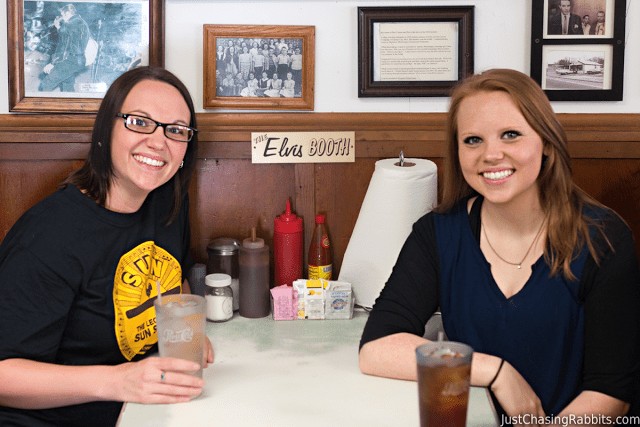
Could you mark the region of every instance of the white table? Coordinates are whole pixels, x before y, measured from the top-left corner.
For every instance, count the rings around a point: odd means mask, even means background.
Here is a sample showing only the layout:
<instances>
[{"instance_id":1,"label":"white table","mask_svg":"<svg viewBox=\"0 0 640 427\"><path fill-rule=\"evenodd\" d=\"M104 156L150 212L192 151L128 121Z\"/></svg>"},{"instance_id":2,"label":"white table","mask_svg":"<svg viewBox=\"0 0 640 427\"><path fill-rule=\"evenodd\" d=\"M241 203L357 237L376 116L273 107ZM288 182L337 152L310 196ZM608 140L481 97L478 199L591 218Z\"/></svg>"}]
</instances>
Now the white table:
<instances>
[{"instance_id":1,"label":"white table","mask_svg":"<svg viewBox=\"0 0 640 427\"><path fill-rule=\"evenodd\" d=\"M315 320L275 321L270 317L258 319L247 319L235 314L233 319L224 323L207 323L207 333L215 348L215 363L205 370L206 387L201 397L187 403L164 405L125 404L118 427L251 426L308 427L325 426L419 426L417 387L415 382L379 378L362 374L358 367L358 343L368 314L357 310L352 320ZM467 425L481 427L498 426L495 412L485 389L472 386Z\"/></svg>"}]
</instances>

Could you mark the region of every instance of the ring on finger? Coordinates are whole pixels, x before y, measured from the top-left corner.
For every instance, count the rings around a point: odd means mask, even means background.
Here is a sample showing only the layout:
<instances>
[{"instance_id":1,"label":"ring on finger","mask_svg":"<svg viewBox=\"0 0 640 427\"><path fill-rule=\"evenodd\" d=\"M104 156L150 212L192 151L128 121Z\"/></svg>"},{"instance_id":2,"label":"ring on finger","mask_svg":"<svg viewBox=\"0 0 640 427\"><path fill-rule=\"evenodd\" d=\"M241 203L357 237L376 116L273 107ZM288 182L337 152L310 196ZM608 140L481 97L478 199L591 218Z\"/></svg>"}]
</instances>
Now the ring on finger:
<instances>
[{"instance_id":1,"label":"ring on finger","mask_svg":"<svg viewBox=\"0 0 640 427\"><path fill-rule=\"evenodd\" d=\"M166 377L166 373L165 371L161 371L160 380L162 382L164 382Z\"/></svg>"}]
</instances>

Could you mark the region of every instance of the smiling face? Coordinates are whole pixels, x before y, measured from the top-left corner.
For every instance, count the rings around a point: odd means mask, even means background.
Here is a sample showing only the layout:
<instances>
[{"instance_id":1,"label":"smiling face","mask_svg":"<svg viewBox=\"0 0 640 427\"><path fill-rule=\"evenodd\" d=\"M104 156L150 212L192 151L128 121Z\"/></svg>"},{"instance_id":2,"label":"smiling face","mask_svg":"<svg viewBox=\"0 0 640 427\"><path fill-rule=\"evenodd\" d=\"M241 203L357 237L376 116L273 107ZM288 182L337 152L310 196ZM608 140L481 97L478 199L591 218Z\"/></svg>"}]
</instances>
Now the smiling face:
<instances>
[{"instance_id":1,"label":"smiling face","mask_svg":"<svg viewBox=\"0 0 640 427\"><path fill-rule=\"evenodd\" d=\"M149 193L169 181L178 170L187 150L188 144L167 138L162 127L158 126L152 134L143 134L134 132L125 128L124 122L120 117L114 120L111 143L111 154L114 176L107 196L106 207L111 210L119 212L134 212L140 207ZM143 80L135 85L128 94L121 108L122 113L148 117L163 123L190 125L190 111L184 99L178 90L169 84L154 80Z\"/></svg>"},{"instance_id":2,"label":"smiling face","mask_svg":"<svg viewBox=\"0 0 640 427\"><path fill-rule=\"evenodd\" d=\"M460 166L465 180L474 190L483 195L488 202L499 204L524 202L529 203L538 200L538 188L537 179L540 171L543 152L543 143L541 138L530 126L507 93L500 91L483 91L467 97L460 104L457 118L458 132L457 140Z\"/></svg>"}]
</instances>

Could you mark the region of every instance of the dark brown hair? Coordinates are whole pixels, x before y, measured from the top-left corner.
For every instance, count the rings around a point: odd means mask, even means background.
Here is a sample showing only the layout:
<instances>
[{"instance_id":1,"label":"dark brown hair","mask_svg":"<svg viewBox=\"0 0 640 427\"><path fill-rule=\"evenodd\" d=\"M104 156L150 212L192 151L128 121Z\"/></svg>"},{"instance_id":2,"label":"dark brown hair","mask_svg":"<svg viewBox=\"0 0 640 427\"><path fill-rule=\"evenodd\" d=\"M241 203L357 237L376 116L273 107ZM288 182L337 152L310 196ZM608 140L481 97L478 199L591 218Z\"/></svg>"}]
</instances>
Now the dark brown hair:
<instances>
[{"instance_id":1,"label":"dark brown hair","mask_svg":"<svg viewBox=\"0 0 640 427\"><path fill-rule=\"evenodd\" d=\"M188 106L190 113L190 127L197 128L195 112L193 102L187 89L184 85L175 75L161 67L145 66L132 69L119 76L112 84L105 95L96 116L92 134L92 140L88 156L82 167L74 172L64 181L63 185L73 184L83 191L100 205L104 207L113 176L113 167L111 155L111 143L113 124L114 120L122 120L116 118L127 96L134 86L143 80L155 80L169 84L178 90ZM197 131L188 143L183 165L170 181L173 185L174 197L173 205L169 211L167 222L171 223L177 216L181 208L182 201L187 193L190 180L194 170L197 156Z\"/></svg>"}]
</instances>

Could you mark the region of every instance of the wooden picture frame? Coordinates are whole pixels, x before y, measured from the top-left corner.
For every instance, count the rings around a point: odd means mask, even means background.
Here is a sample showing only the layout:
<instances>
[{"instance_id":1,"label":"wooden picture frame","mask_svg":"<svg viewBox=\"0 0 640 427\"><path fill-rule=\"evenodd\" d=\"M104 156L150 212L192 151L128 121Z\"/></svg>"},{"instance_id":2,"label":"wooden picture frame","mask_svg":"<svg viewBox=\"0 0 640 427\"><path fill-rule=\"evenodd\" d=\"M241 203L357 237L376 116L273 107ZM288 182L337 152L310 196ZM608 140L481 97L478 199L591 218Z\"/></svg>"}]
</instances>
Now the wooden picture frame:
<instances>
[{"instance_id":1,"label":"wooden picture frame","mask_svg":"<svg viewBox=\"0 0 640 427\"><path fill-rule=\"evenodd\" d=\"M47 0L38 2L29 0L7 0L8 29L9 112L74 113L96 113L109 84L128 69L143 65L164 66L164 13L162 0L83 0L66 2ZM72 45L74 40L88 40L82 57L76 53L75 57L85 61L80 70L67 65L68 54L61 50L57 50L57 25L67 25L67 20L78 28L89 29L88 33L77 30L68 32L73 35L81 34L78 39L70 38ZM44 73L45 66L56 61L48 75ZM71 75L62 84L65 75ZM53 75L57 65L59 71Z\"/></svg>"},{"instance_id":2,"label":"wooden picture frame","mask_svg":"<svg viewBox=\"0 0 640 427\"><path fill-rule=\"evenodd\" d=\"M567 17L567 25L563 29L561 0L533 0L532 7L531 77L539 83L551 101L619 101L623 98L626 0L563 0L565 7L570 6L570 13ZM596 33L596 26L600 29L600 22L605 28Z\"/></svg>"},{"instance_id":3,"label":"wooden picture frame","mask_svg":"<svg viewBox=\"0 0 640 427\"><path fill-rule=\"evenodd\" d=\"M434 7L410 6L409 7L358 7L358 97L426 97L447 96L454 85L474 72L474 6Z\"/></svg>"},{"instance_id":4,"label":"wooden picture frame","mask_svg":"<svg viewBox=\"0 0 640 427\"><path fill-rule=\"evenodd\" d=\"M315 26L235 25L216 25L204 24L203 29L203 108L247 109L314 110ZM262 80L265 69L270 83ZM284 52L289 58L276 59ZM257 88L250 74L259 82ZM235 54L238 49L243 56ZM275 80L273 74L279 74ZM273 57L280 50L280 55ZM263 54L266 45L266 56ZM289 55L289 51L293 51L293 55ZM255 73L261 74L256 78Z\"/></svg>"}]
</instances>

